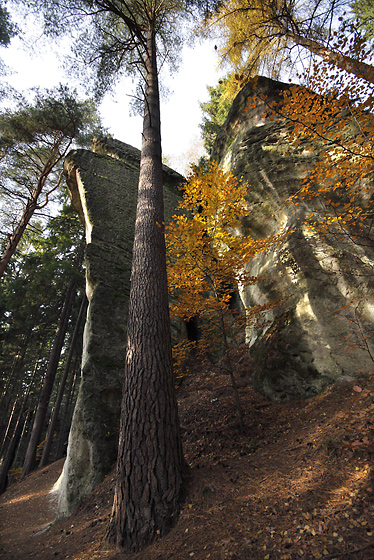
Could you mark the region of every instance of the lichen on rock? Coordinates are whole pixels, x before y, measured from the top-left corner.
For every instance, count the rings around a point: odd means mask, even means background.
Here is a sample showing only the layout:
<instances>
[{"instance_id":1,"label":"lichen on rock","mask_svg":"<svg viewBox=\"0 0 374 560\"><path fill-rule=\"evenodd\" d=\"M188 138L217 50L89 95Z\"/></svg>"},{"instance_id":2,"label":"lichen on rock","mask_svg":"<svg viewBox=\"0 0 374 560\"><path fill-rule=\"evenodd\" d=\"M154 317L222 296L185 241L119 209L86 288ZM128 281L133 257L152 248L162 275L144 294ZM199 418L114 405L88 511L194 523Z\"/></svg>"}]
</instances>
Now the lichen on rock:
<instances>
[{"instance_id":1,"label":"lichen on rock","mask_svg":"<svg viewBox=\"0 0 374 560\"><path fill-rule=\"evenodd\" d=\"M87 150L76 150L69 153L65 161L64 169L72 202L84 221L86 232L86 287L89 304L85 326L80 386L69 437L67 456L62 475L59 500L59 517L71 514L77 503L101 482L112 466L116 458L118 442L118 433L125 358L126 329L139 170L140 152L131 146L112 139L101 139L94 142L95 152ZM178 203L179 196L176 187L183 179L179 174L165 167L164 172L165 181L168 185L164 190L166 220L170 217Z\"/></svg>"}]
</instances>

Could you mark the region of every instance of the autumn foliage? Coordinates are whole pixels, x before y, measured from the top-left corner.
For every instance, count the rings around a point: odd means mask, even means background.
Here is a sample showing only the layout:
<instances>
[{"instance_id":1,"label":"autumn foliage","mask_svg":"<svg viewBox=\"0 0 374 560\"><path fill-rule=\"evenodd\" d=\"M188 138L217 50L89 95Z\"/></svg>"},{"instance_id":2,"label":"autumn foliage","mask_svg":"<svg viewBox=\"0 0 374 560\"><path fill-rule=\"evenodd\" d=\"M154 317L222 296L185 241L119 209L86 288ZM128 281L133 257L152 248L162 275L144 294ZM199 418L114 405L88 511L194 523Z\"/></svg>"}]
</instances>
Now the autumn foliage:
<instances>
[{"instance_id":1,"label":"autumn foliage","mask_svg":"<svg viewBox=\"0 0 374 560\"><path fill-rule=\"evenodd\" d=\"M314 59L313 65L299 79L308 86L294 85L284 89L282 102L270 102L256 90L256 77L252 81L254 94L249 101L247 110L261 104L267 108L266 117L272 120L279 118L286 123L289 147L284 156L292 156L297 151L309 156L313 165L304 170L304 178L301 183L301 188L288 199L288 203L299 205L305 200L315 199L320 208L317 221L312 213L309 217L309 223L323 235L329 233L338 233L346 235L355 242L366 244L371 238L373 208L372 191L372 175L374 171L374 83L354 77L343 68L322 59ZM370 47L354 25L344 26L336 34L334 47L345 55L347 60L366 61L370 60ZM237 80L244 81L240 75Z\"/></svg>"},{"instance_id":2,"label":"autumn foliage","mask_svg":"<svg viewBox=\"0 0 374 560\"><path fill-rule=\"evenodd\" d=\"M357 242L364 242L371 236L373 207L372 188L370 177L374 170L373 140L374 128L374 85L365 81L349 78L343 70L320 61L315 63L308 78L309 87L293 86L285 93L283 111L288 120L292 149L298 149L301 145L307 150L319 152L313 170L307 172L300 191L291 200L295 202L303 199L318 198L324 207L324 220L317 225L321 230L330 231L334 225ZM363 38L352 27L350 38L342 35L337 36L337 44L359 60L368 58L369 53L368 48Z\"/></svg>"},{"instance_id":3,"label":"autumn foliage","mask_svg":"<svg viewBox=\"0 0 374 560\"><path fill-rule=\"evenodd\" d=\"M244 333L246 324L260 319L265 311L277 303L273 302L240 311L232 309L231 300L233 292L239 292L249 285L259 282L260 278L252 277L247 270L248 262L257 254L267 250L280 240L284 234L275 235L265 239L255 240L251 235L242 235L241 220L248 212L245 196L249 185L235 177L231 172L225 172L212 162L206 172L200 171L191 176L184 187L183 199L178 208L178 214L174 216L166 231L166 239L168 254L168 275L169 289L174 302L171 308L171 316L187 321L198 316L201 329L201 336L198 343L198 351L203 354L215 355L224 354L225 369L230 376L234 392L236 388L230 361L230 350L244 339ZM186 340L174 347L174 356L178 367L194 344ZM238 408L239 422L241 414Z\"/></svg>"},{"instance_id":4,"label":"autumn foliage","mask_svg":"<svg viewBox=\"0 0 374 560\"><path fill-rule=\"evenodd\" d=\"M264 107L264 117L269 121L279 121L286 125L287 146L283 148L283 157L304 162L303 177L297 190L288 199L289 211L297 208L303 221L303 227L309 228L309 234L320 239L327 237L340 247L343 256L345 247L359 246L372 247L374 206L373 191L374 153L373 149L374 127L374 87L372 82L354 77L342 68L320 59L315 59L313 65L299 78L307 86L283 84L282 98L271 102L257 85L255 79L251 80L253 94L248 101L247 110ZM356 328L360 338L359 344L373 359L369 341L358 312L359 306L372 295L371 290L363 289L357 294L346 299L346 304L328 311L335 320L340 313L342 321L348 322L347 339L343 345L346 352L352 348L353 332ZM354 25L343 25L335 37L335 48L344 54L348 60L368 63L372 58L370 47ZM366 268L359 274L372 275L372 259L365 256L362 260ZM339 264L348 274L355 274L352 269L348 270L348 264L342 259Z\"/></svg>"}]
</instances>

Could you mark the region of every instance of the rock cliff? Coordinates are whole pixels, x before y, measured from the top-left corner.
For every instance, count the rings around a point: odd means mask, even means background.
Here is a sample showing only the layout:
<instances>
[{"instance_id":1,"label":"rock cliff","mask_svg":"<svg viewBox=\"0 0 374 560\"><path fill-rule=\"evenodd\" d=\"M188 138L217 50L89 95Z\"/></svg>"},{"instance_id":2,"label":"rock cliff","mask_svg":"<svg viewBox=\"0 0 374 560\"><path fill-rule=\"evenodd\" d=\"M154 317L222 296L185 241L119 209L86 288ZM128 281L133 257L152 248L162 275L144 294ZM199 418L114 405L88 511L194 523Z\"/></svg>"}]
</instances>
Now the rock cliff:
<instances>
[{"instance_id":1,"label":"rock cliff","mask_svg":"<svg viewBox=\"0 0 374 560\"><path fill-rule=\"evenodd\" d=\"M259 78L255 90L257 97L256 106L244 112L254 93L252 84L248 83L238 95L216 140L213 156L225 168L248 181L248 217L243 223L243 231L250 231L257 239L278 232L284 227L290 233L281 246L266 255L260 255L245 265L252 275L266 277L261 283L247 288L241 295L244 306L261 304L279 296L289 298L281 307L268 313L266 325L259 329L249 329L247 336L255 367L253 382L257 389L274 400L278 401L315 395L327 384L338 380L351 379L361 370L374 370L370 352L374 321L373 276L374 252L371 242L362 247L339 232L324 237L306 226L306 216L312 215L317 222L322 211L319 200L306 201L296 207L283 204L287 198L298 191L306 170L312 169L318 157L318 146L312 151L307 151L305 143L293 149L289 142L289 130L280 116L270 119L268 103L275 102L281 113L282 92L291 86L264 78Z\"/></svg>"},{"instance_id":2,"label":"rock cliff","mask_svg":"<svg viewBox=\"0 0 374 560\"><path fill-rule=\"evenodd\" d=\"M140 156L139 150L112 139L95 140L93 151L77 150L70 153L65 160L64 169L71 198L75 207L84 221L86 232L86 286L89 303L85 327L80 386L69 438L67 457L62 475L59 502L59 517L69 515L81 498L89 494L103 479L116 459L120 410L125 357L126 329L128 302ZM164 184L165 218L171 217L179 198L176 186L183 180L179 174L164 165Z\"/></svg>"},{"instance_id":3,"label":"rock cliff","mask_svg":"<svg viewBox=\"0 0 374 560\"><path fill-rule=\"evenodd\" d=\"M263 325L248 328L247 341L254 364L254 373L249 371L248 378L260 392L277 401L313 396L330 383L353 379L357 372L374 369L371 354L371 338L374 328L374 285L373 273L374 249L370 243L363 247L340 235L323 236L308 228L306 217L312 215L318 221L321 210L315 201L305 201L297 207L285 205L285 199L298 191L306 169L312 169L318 157L318 147L309 152L302 143L297 149L289 145L289 130L280 116L271 121L267 102L275 102L279 108L282 103L282 93L289 85L260 77L256 85L257 105L245 112L254 91L250 83L239 93L217 138L213 155L223 167L244 178L250 185L247 196L248 215L242 224L243 232L260 239L284 229L290 234L274 250L243 264L253 276L261 276L263 280L239 293L245 307L265 303L278 297L288 297L282 305L269 311ZM103 140L95 142L94 151L78 150L70 153L65 162L65 171L72 200L85 223L87 244L86 254L87 288L89 304L85 329L81 384L69 438L68 453L62 477L59 516L68 515L80 499L89 493L103 479L116 457L126 336L126 323L140 153L135 148L114 140ZM183 177L165 167L165 219L171 215L179 201L175 187Z\"/></svg>"}]
</instances>

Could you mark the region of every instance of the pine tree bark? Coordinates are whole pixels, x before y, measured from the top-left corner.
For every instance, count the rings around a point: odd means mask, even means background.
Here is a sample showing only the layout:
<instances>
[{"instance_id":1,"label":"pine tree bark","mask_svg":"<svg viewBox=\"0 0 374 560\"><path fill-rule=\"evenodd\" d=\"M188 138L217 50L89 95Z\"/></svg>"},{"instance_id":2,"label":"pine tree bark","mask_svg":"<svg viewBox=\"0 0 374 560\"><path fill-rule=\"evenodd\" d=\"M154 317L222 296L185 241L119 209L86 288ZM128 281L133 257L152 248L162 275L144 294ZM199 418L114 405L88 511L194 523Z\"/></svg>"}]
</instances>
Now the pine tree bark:
<instances>
[{"instance_id":1,"label":"pine tree bark","mask_svg":"<svg viewBox=\"0 0 374 560\"><path fill-rule=\"evenodd\" d=\"M36 452L41 436L55 377L59 359L69 319L75 289L75 279L71 278L65 297L53 343L50 353L49 360L37 409L35 415L33 425L22 471L21 479L30 473L35 467L36 461Z\"/></svg>"},{"instance_id":2,"label":"pine tree bark","mask_svg":"<svg viewBox=\"0 0 374 560\"><path fill-rule=\"evenodd\" d=\"M46 440L43 449L42 455L39 466L42 467L46 466L48 463L50 453L55 429L60 410L60 408L71 363L78 335L81 322L87 301L85 295L82 300L77 320L70 344L70 346L63 373L55 403L54 408L48 428Z\"/></svg>"},{"instance_id":3,"label":"pine tree bark","mask_svg":"<svg viewBox=\"0 0 374 560\"><path fill-rule=\"evenodd\" d=\"M147 38L145 108L133 255L129 309L127 350L119 445L116 489L112 513L107 532L107 539L116 545L119 550L134 552L140 550L152 542L157 536L165 534L176 521L180 504L184 463L180 437L172 365L164 234L163 229L163 192L159 100L154 28L149 28Z\"/></svg>"}]
</instances>

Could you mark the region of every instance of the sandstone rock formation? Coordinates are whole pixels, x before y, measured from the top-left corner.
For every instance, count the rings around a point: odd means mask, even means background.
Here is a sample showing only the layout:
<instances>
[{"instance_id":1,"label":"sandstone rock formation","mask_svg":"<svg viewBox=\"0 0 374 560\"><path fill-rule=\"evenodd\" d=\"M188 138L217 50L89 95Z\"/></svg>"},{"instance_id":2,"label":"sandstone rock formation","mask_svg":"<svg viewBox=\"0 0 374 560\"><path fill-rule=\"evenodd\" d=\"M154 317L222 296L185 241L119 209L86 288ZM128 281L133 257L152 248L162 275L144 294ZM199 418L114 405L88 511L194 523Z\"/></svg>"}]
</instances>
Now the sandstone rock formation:
<instances>
[{"instance_id":1,"label":"sandstone rock formation","mask_svg":"<svg viewBox=\"0 0 374 560\"><path fill-rule=\"evenodd\" d=\"M101 139L94 142L94 151L78 150L71 152L65 160L65 172L72 202L84 221L86 232L86 284L89 303L85 328L80 387L69 437L67 457L61 477L59 504L59 517L69 515L81 498L89 494L106 475L116 458L121 399L124 370L127 314L140 156L139 150L113 139ZM164 171L165 186L164 191L166 219L171 216L178 202L179 196L176 187L183 179L180 175L165 166Z\"/></svg>"},{"instance_id":2,"label":"sandstone rock formation","mask_svg":"<svg viewBox=\"0 0 374 560\"><path fill-rule=\"evenodd\" d=\"M374 329L374 284L374 247L369 243L365 246L355 244L347 237L332 235L324 237L306 227L306 215L312 215L318 221L321 210L315 201L306 201L295 208L285 205L284 200L298 191L306 169L312 169L318 155L318 146L312 153L302 144L289 152L289 131L281 117L270 120L267 102L275 101L281 107L281 93L290 85L259 78L256 89L259 100L255 107L244 112L253 93L251 84L247 84L237 97L217 138L213 154L222 166L248 181L248 217L242 223L243 231L261 239L284 228L290 233L280 246L243 264L253 275L264 277L263 281L242 291L240 297L245 307L270 301L279 296L288 298L281 306L270 310L263 325L249 328L247 334L249 350L254 360L255 372L252 381L255 387L270 398L278 401L315 395L328 384L335 381L352 380L358 371L373 369L371 339ZM81 384L69 439L68 454L62 477L59 516L68 515L80 499L89 493L103 478L115 460L125 351L127 307L140 154L138 150L114 140L96 141L94 151L78 150L70 153L64 165L72 201L85 222L87 243L86 257L88 297L90 301L85 329ZM177 206L178 197L175 187L183 178L165 167L165 214L166 220Z\"/></svg>"},{"instance_id":3,"label":"sandstone rock formation","mask_svg":"<svg viewBox=\"0 0 374 560\"><path fill-rule=\"evenodd\" d=\"M293 149L290 156L284 155L289 151L288 130L281 116L270 121L267 102L277 102L279 109L282 103L281 92L291 86L260 77L256 86L256 94L263 102L257 101L256 107L244 112L253 93L252 84L248 83L235 99L227 119L217 138L213 155L225 168L233 170L237 176L243 176L250 186L248 193L248 217L243 224L243 229L260 238L279 231L284 226L291 233L282 245L269 254L258 256L246 265L252 274L266 277L262 283L247 288L241 297L245 307L268 301L278 296L289 296L287 302L267 315L268 322L261 330L253 329L248 332L248 340L255 363L254 387L274 400L284 400L315 395L327 384L337 380L352 379L358 370L374 370L370 353L374 322L374 300L371 294L374 289L373 273L374 251L372 242L361 247L342 235L330 235L324 238L306 227L306 216L312 214L317 221L322 208L318 201L306 201L295 208L284 204L285 199L298 191L306 169L311 169L318 156L318 147L312 152L305 150L305 144ZM340 310L336 315L330 311Z\"/></svg>"}]
</instances>

